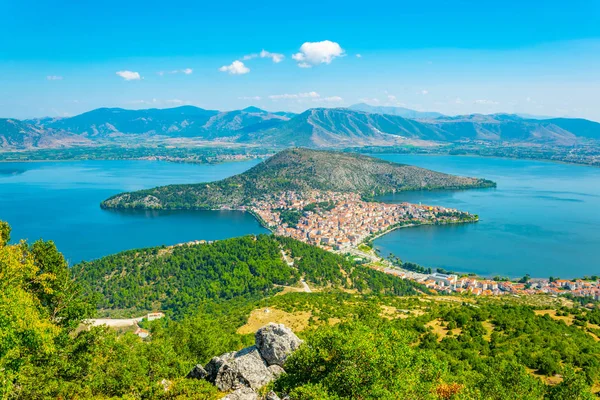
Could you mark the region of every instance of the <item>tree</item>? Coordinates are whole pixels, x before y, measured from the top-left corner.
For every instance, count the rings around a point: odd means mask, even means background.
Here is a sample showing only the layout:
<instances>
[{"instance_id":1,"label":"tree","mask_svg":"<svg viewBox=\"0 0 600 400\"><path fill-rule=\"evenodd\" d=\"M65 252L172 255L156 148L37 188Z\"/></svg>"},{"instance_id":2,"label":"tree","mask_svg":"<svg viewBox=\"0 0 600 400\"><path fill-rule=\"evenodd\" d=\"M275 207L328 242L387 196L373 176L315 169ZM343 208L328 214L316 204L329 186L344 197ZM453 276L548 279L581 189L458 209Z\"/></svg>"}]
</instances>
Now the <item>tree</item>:
<instances>
[{"instance_id":1,"label":"tree","mask_svg":"<svg viewBox=\"0 0 600 400\"><path fill-rule=\"evenodd\" d=\"M0 221L0 247L5 246L10 240L10 238L11 228L9 224L3 221Z\"/></svg>"}]
</instances>

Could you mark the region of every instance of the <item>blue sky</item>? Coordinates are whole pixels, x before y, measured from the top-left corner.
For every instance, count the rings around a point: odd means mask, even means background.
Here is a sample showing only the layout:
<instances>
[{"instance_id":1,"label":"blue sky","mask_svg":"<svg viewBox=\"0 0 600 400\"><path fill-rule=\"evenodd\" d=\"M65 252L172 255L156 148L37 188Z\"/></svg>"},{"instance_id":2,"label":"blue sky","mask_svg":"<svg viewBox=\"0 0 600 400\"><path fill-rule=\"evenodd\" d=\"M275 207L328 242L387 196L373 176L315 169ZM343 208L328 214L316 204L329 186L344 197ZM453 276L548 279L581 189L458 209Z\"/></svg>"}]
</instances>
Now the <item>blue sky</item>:
<instances>
[{"instance_id":1,"label":"blue sky","mask_svg":"<svg viewBox=\"0 0 600 400\"><path fill-rule=\"evenodd\" d=\"M301 111L308 108L343 106L361 102L443 112L449 114L507 112L583 117L600 121L600 1L542 1L383 1L357 2L303 1L299 3L267 1L251 3L232 0L221 3L137 1L62 1L0 0L0 117L69 116L99 107L149 108L192 104L206 108L226 110L255 105L265 109Z\"/></svg>"}]
</instances>

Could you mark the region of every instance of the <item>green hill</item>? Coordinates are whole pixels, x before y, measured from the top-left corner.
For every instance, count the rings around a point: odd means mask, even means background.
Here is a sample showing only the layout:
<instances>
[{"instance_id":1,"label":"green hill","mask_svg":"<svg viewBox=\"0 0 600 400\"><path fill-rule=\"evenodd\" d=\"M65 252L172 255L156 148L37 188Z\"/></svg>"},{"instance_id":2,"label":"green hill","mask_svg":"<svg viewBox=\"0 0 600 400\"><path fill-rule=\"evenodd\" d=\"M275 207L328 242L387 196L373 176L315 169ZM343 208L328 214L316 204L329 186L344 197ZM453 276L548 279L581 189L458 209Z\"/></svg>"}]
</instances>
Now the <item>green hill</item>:
<instances>
[{"instance_id":1,"label":"green hill","mask_svg":"<svg viewBox=\"0 0 600 400\"><path fill-rule=\"evenodd\" d=\"M107 310L135 310L139 312L160 309L179 315L209 300L220 301L244 297L250 299L260 297L275 289L275 285L297 285L301 276L313 286L352 289L362 292L371 292L401 295L427 291L423 286L351 263L343 257L291 239L264 235L230 239L207 244L184 245L167 248L161 247L128 251L78 265L74 268L81 271L80 280L90 288L90 296L99 295L98 307ZM293 267L284 262L281 250L295 260Z\"/></svg>"},{"instance_id":2,"label":"green hill","mask_svg":"<svg viewBox=\"0 0 600 400\"><path fill-rule=\"evenodd\" d=\"M240 238L207 244L130 251L70 268L52 242L7 245L11 228L0 222L0 397L8 399L219 399L226 395L206 381L185 378L194 365L207 363L213 356L247 347L254 342L252 327L272 322L296 323L294 330L305 342L285 363L285 373L268 388L294 399L489 399L590 400L596 398L600 384L600 309L549 296L397 296L416 292L416 284L359 267L343 258L289 239L266 236ZM95 293L100 294L100 306L114 309L127 305L139 312L147 306L165 307L167 317L154 321L138 322L150 335L141 339L131 331L79 325L91 315ZM309 293L286 293L268 298L269 313L265 313L265 294L270 295L275 282L293 283L302 274L313 287L320 286L332 289ZM279 258L283 248L294 260L293 268Z\"/></svg>"},{"instance_id":3,"label":"green hill","mask_svg":"<svg viewBox=\"0 0 600 400\"><path fill-rule=\"evenodd\" d=\"M249 204L251 200L265 195L286 191L297 191L301 192L312 190L359 193L366 196L409 190L455 189L487 187L496 186L493 182L481 179L454 176L407 165L398 164L375 158L357 154L296 148L283 151L241 174L217 182L186 185L172 185L113 196L102 203L103 208L200 209L213 209L225 206L233 208Z\"/></svg>"}]
</instances>

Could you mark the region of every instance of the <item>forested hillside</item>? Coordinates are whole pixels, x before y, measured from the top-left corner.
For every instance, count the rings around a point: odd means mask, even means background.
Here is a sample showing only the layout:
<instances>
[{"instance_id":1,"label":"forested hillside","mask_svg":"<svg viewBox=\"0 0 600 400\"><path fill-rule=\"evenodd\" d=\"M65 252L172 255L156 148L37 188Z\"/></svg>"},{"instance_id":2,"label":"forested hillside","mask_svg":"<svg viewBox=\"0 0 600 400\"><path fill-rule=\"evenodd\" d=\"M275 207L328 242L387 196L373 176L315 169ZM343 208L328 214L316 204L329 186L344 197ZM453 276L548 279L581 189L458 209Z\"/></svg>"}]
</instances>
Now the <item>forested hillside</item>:
<instances>
[{"instance_id":1,"label":"forested hillside","mask_svg":"<svg viewBox=\"0 0 600 400\"><path fill-rule=\"evenodd\" d=\"M266 235L258 235L218 241L213 243L156 248L128 251L76 266L81 272L80 281L90 288L90 296L99 295L98 307L108 310L128 310L136 313L158 309L170 311L177 317L209 300L221 301L242 297L253 299L274 293L277 285L296 285L301 277L320 287L355 289L361 292L390 293L401 295L412 294L426 290L423 286L354 264L342 257L288 238L278 238ZM296 261L292 267L283 261L282 251L290 255Z\"/></svg>"},{"instance_id":2,"label":"forested hillside","mask_svg":"<svg viewBox=\"0 0 600 400\"><path fill-rule=\"evenodd\" d=\"M102 203L102 207L109 208L197 209L213 209L223 207L235 208L267 195L288 191L304 192L312 190L357 193L367 196L409 190L460 189L487 187L494 187L496 183L483 179L454 176L413 166L394 163L376 158L349 153L294 148L283 151L241 174L217 182L186 185L172 185L113 196Z\"/></svg>"},{"instance_id":3,"label":"forested hillside","mask_svg":"<svg viewBox=\"0 0 600 400\"><path fill-rule=\"evenodd\" d=\"M339 399L429 399L502 400L509 399L592 400L600 382L600 312L597 306L585 308L565 300L542 296L515 298L448 297L419 295L402 296L377 274L372 277L336 256L290 240L270 237L244 238L204 245L139 250L70 269L52 242L9 245L10 227L0 221L0 398L13 399L217 399L225 395L205 381L185 378L194 365L206 363L213 356L248 346L255 339L247 333L257 317L298 322L296 332L305 342L285 363L286 374L268 387L295 400ZM119 285L104 285L105 273L112 270L130 290L143 278L145 268L157 277L162 269L173 275L160 277L175 282L199 276L193 285L204 292L231 298L218 300L206 298L196 306L195 299L180 299L194 303L175 320L169 318L143 323L151 335L144 340L130 332L118 332L105 327L87 327L81 324L94 313L94 299L81 286L89 283L105 290L103 302L115 298L114 293L123 293ZM260 279L288 277L292 281L302 272L312 284L325 282L330 288L318 293L288 293L269 297L270 313L265 313L263 296L252 298L224 292L223 276L240 292L244 292L242 281L250 279L249 291L259 288ZM363 281L368 289L363 294L333 289L342 277L350 277L348 285ZM280 244L295 260L295 273L279 261ZM93 265L101 269L97 274L86 270ZM270 259L274 267L259 264ZM142 304L148 292L140 292ZM412 287L406 287L404 293L413 293ZM84 279L78 278L82 266Z\"/></svg>"}]
</instances>

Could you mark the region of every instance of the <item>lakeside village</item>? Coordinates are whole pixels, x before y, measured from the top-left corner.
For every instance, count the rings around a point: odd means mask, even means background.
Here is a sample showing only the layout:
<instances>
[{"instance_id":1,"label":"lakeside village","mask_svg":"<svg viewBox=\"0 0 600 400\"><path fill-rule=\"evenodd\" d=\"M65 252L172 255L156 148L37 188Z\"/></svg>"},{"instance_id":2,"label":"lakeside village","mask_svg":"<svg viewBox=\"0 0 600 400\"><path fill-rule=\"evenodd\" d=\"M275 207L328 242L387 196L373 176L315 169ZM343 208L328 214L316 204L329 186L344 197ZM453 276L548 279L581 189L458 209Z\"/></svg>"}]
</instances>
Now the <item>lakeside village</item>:
<instances>
[{"instance_id":1,"label":"lakeside village","mask_svg":"<svg viewBox=\"0 0 600 400\"><path fill-rule=\"evenodd\" d=\"M364 201L359 194L314 191L306 193L299 193L290 191L256 200L249 208L243 208L258 217L261 223L278 235L291 237L300 241L331 251L348 254L370 262L383 272L419 282L434 291L445 294L460 293L491 296L496 295L523 295L538 294L559 295L570 294L575 297L589 297L600 301L600 280L576 280L527 278L519 282L490 280L472 276L460 276L456 274L432 273L422 273L406 270L372 253L359 249L360 245L397 228L429 224L469 223L478 221L478 216L465 212L445 207L406 203L396 204Z\"/></svg>"}]
</instances>

